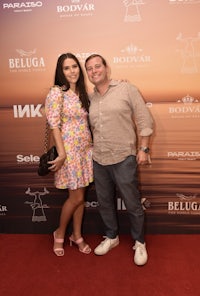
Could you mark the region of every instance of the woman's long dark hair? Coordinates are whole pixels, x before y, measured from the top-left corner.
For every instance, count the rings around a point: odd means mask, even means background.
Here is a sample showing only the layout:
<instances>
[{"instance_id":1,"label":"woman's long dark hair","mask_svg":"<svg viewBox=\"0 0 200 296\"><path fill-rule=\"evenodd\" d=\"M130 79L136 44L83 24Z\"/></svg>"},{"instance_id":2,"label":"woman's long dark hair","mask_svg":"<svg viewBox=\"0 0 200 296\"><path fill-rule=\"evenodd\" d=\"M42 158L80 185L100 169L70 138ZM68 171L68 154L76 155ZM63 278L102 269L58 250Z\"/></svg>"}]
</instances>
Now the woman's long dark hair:
<instances>
[{"instance_id":1,"label":"woman's long dark hair","mask_svg":"<svg viewBox=\"0 0 200 296\"><path fill-rule=\"evenodd\" d=\"M63 90L66 91L70 88L70 85L68 81L67 81L63 72L63 64L65 60L65 59L69 58L74 60L77 64L79 68L80 72L79 78L76 85L76 91L78 92L80 100L82 104L82 106L88 113L89 109L89 100L85 85L85 81L82 68L76 56L71 53L64 53L66 54L62 54L58 59L55 73L55 77L54 84L59 86L61 87L65 86L67 88Z\"/></svg>"}]
</instances>

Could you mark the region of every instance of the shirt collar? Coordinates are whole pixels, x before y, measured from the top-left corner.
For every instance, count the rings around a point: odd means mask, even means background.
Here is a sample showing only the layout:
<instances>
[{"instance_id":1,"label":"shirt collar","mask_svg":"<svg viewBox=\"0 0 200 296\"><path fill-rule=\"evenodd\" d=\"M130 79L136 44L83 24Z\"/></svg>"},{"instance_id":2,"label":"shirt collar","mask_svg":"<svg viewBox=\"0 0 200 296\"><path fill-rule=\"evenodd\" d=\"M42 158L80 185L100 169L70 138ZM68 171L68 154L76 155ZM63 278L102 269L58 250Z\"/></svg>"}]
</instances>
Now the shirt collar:
<instances>
[{"instance_id":1,"label":"shirt collar","mask_svg":"<svg viewBox=\"0 0 200 296\"><path fill-rule=\"evenodd\" d=\"M117 80L111 79L109 83L108 89L109 87L110 89L110 87L118 85L121 81ZM98 93L97 89L98 88L94 87L94 92L97 93Z\"/></svg>"}]
</instances>

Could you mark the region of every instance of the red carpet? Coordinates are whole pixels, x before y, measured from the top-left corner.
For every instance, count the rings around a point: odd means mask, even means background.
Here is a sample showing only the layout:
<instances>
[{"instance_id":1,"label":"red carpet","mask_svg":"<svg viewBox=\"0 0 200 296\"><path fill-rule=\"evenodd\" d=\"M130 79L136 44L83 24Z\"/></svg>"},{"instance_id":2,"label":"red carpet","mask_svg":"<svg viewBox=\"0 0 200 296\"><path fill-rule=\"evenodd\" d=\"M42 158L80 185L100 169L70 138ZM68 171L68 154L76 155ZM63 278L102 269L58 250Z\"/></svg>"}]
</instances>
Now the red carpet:
<instances>
[{"instance_id":1,"label":"red carpet","mask_svg":"<svg viewBox=\"0 0 200 296\"><path fill-rule=\"evenodd\" d=\"M133 262L132 242L130 236L126 235L120 235L120 245L101 258L93 254L87 255L81 254L75 246L71 247L67 244L65 248L65 257L56 257L52 251L52 237L48 235L0 234L0 295L17 296L94 296L175 296L200 296L200 256L199 252L200 244L200 235L150 235L146 236L147 247L149 256L149 261L144 267L137 267ZM103 238L99 236L89 235L85 238L93 249Z\"/></svg>"}]
</instances>

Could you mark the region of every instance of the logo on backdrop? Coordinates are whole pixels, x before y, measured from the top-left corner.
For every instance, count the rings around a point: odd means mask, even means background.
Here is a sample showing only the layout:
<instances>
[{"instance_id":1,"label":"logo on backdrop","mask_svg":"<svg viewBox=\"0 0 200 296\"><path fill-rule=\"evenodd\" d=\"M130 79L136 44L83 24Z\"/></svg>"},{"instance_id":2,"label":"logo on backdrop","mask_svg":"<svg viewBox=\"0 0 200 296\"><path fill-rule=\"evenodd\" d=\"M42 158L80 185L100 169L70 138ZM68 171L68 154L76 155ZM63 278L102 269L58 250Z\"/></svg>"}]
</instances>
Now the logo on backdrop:
<instances>
[{"instance_id":1,"label":"logo on backdrop","mask_svg":"<svg viewBox=\"0 0 200 296\"><path fill-rule=\"evenodd\" d=\"M18 13L29 12L33 11L34 8L39 8L43 6L43 2L41 1L33 1L29 2L21 2L7 3L3 3L2 6L4 10L13 10L13 12Z\"/></svg>"},{"instance_id":2,"label":"logo on backdrop","mask_svg":"<svg viewBox=\"0 0 200 296\"><path fill-rule=\"evenodd\" d=\"M126 209L125 203L124 202L121 198L117 198L117 210L121 211L125 211ZM145 198L143 198L141 199L141 203L144 211L145 210L146 210L151 207L151 205L150 201Z\"/></svg>"},{"instance_id":3,"label":"logo on backdrop","mask_svg":"<svg viewBox=\"0 0 200 296\"><path fill-rule=\"evenodd\" d=\"M23 117L30 118L40 117L44 116L42 114L43 105L41 104L37 104L36 106L33 104L27 104L23 106L21 105L13 105L13 112L14 118L25 118Z\"/></svg>"},{"instance_id":4,"label":"logo on backdrop","mask_svg":"<svg viewBox=\"0 0 200 296\"><path fill-rule=\"evenodd\" d=\"M123 0L123 3L125 7L125 13L124 22L141 22L142 20L141 14L140 11L140 6L145 4L143 0Z\"/></svg>"},{"instance_id":5,"label":"logo on backdrop","mask_svg":"<svg viewBox=\"0 0 200 296\"><path fill-rule=\"evenodd\" d=\"M9 64L9 68L10 72L35 72L44 71L46 70L45 65L44 57L37 55L37 50L35 49L27 51L26 51L22 49L16 49L17 54L18 52L18 57L15 57L9 58L8 62Z\"/></svg>"},{"instance_id":6,"label":"logo on backdrop","mask_svg":"<svg viewBox=\"0 0 200 296\"><path fill-rule=\"evenodd\" d=\"M185 214L196 215L200 215L200 201L196 194L192 195L187 195L180 193L176 193L177 201L174 201L168 202L168 214L180 214L184 215Z\"/></svg>"},{"instance_id":7,"label":"logo on backdrop","mask_svg":"<svg viewBox=\"0 0 200 296\"><path fill-rule=\"evenodd\" d=\"M180 32L176 38L177 41L180 42L181 46L178 50L177 48L177 52L179 52L182 59L181 73L186 74L191 74L198 73L199 71L197 64L197 58L199 58L200 56L200 51L198 46L200 45L200 33L199 31L196 37L183 37L183 34L181 33Z\"/></svg>"},{"instance_id":8,"label":"logo on backdrop","mask_svg":"<svg viewBox=\"0 0 200 296\"><path fill-rule=\"evenodd\" d=\"M0 216L5 216L8 210L7 211L7 206L5 205L1 205L0 203Z\"/></svg>"},{"instance_id":9,"label":"logo on backdrop","mask_svg":"<svg viewBox=\"0 0 200 296\"><path fill-rule=\"evenodd\" d=\"M31 155L25 155L19 154L17 155L16 156L16 160L18 164L32 164L39 163L40 158L39 156L30 154Z\"/></svg>"},{"instance_id":10,"label":"logo on backdrop","mask_svg":"<svg viewBox=\"0 0 200 296\"><path fill-rule=\"evenodd\" d=\"M190 119L200 118L200 107L199 100L194 98L189 95L186 95L186 96L180 99L178 99L176 104L177 105L168 107L168 111L172 119L173 118L179 118L177 119L184 118L192 118Z\"/></svg>"},{"instance_id":11,"label":"logo on backdrop","mask_svg":"<svg viewBox=\"0 0 200 296\"><path fill-rule=\"evenodd\" d=\"M85 208L90 209L95 209L99 207L99 205L97 201L93 200L94 201L86 201L85 204ZM120 211L126 211L126 207L124 201L120 198L118 196L117 201L117 210ZM150 208L151 204L150 201L145 198L142 198L141 201L143 209L145 210L149 208Z\"/></svg>"},{"instance_id":12,"label":"logo on backdrop","mask_svg":"<svg viewBox=\"0 0 200 296\"><path fill-rule=\"evenodd\" d=\"M70 0L70 4L62 5L58 5L56 6L56 10L60 17L62 18L67 17L67 18L74 17L85 17L92 16L95 10L95 5L93 2L89 3L85 2L87 1L77 0Z\"/></svg>"},{"instance_id":13,"label":"logo on backdrop","mask_svg":"<svg viewBox=\"0 0 200 296\"><path fill-rule=\"evenodd\" d=\"M150 64L151 60L151 56L147 54L145 54L143 49L140 47L132 43L130 43L130 44L124 47L121 51L120 55L116 56L113 57L113 62L116 66L121 68L124 67L130 67L128 68L137 67L146 67Z\"/></svg>"},{"instance_id":14,"label":"logo on backdrop","mask_svg":"<svg viewBox=\"0 0 200 296\"><path fill-rule=\"evenodd\" d=\"M97 53L95 52L88 53L87 51L87 53L81 52L83 53L78 52L80 53L76 53L76 57L78 58L80 62L84 63L87 57L88 57L92 54Z\"/></svg>"},{"instance_id":15,"label":"logo on backdrop","mask_svg":"<svg viewBox=\"0 0 200 296\"><path fill-rule=\"evenodd\" d=\"M96 209L99 205L97 201L93 200L91 201L86 201L85 204L85 208L92 209Z\"/></svg>"},{"instance_id":16,"label":"logo on backdrop","mask_svg":"<svg viewBox=\"0 0 200 296\"><path fill-rule=\"evenodd\" d=\"M178 160L182 160L187 161L187 160L191 161L200 160L200 151L169 151L168 154L168 158L171 159Z\"/></svg>"},{"instance_id":17,"label":"logo on backdrop","mask_svg":"<svg viewBox=\"0 0 200 296\"><path fill-rule=\"evenodd\" d=\"M29 188L25 191L25 195L26 194L33 200L31 201L27 201L24 203L30 205L30 206L32 210L32 222L43 222L47 221L47 219L45 213L45 209L49 208L50 207L46 205L48 204L43 204L42 197L50 193L49 192L44 186L44 188L43 192L37 191L33 191L32 193L30 188Z\"/></svg>"},{"instance_id":18,"label":"logo on backdrop","mask_svg":"<svg viewBox=\"0 0 200 296\"><path fill-rule=\"evenodd\" d=\"M200 0L168 0L170 4L195 4L200 3Z\"/></svg>"}]
</instances>

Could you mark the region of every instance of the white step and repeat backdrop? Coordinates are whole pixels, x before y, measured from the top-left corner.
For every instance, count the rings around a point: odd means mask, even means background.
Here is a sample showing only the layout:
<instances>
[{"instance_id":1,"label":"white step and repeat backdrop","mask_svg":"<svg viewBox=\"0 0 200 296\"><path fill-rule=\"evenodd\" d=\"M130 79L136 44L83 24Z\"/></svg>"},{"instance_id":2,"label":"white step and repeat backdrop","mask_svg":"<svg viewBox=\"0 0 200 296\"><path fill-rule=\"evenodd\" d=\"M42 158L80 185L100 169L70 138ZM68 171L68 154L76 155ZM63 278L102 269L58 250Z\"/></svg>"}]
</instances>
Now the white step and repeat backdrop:
<instances>
[{"instance_id":1,"label":"white step and repeat backdrop","mask_svg":"<svg viewBox=\"0 0 200 296\"><path fill-rule=\"evenodd\" d=\"M140 168L140 181L143 205L146 212L146 233L200 233L200 79L200 0L113 0L107 1L95 0L13 1L0 1L0 42L1 46L0 79L0 123L1 134L0 157L1 164L0 195L0 233L50 233L57 225L61 207L68 191L56 190L53 185L53 175L39 177L36 172L40 155L43 151L43 143L45 124L44 101L49 88L53 83L57 57L63 52L73 52L84 66L85 58L92 53L101 53L111 65L111 76L116 79L126 79L137 86L142 93L155 120L155 133L151 142L151 165ZM85 233L98 233L102 231L102 226L98 212L94 184L87 191L84 229ZM117 201L121 232L126 233L128 229L128 220L123 202L118 194ZM87 80L89 93L93 88Z\"/></svg>"}]
</instances>

